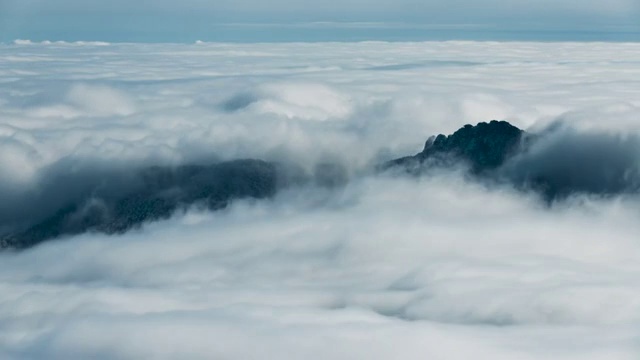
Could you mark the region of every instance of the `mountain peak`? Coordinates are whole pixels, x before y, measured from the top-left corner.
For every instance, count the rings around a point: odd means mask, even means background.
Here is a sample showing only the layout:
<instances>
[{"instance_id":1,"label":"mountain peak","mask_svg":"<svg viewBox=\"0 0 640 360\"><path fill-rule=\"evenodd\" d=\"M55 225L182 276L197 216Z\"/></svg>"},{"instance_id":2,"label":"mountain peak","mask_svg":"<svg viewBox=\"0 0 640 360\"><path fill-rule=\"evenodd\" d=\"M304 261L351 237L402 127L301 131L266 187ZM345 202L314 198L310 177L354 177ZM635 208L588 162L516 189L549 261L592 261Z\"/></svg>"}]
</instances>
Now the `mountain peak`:
<instances>
[{"instance_id":1,"label":"mountain peak","mask_svg":"<svg viewBox=\"0 0 640 360\"><path fill-rule=\"evenodd\" d=\"M441 163L453 159L467 161L473 172L477 173L497 168L502 165L518 146L525 132L505 121L494 120L489 122L481 122L474 126L469 123L448 136L442 134L430 137L425 144L423 151L413 156L397 159L387 163L386 168L398 165L421 164L428 160L432 160Z\"/></svg>"}]
</instances>

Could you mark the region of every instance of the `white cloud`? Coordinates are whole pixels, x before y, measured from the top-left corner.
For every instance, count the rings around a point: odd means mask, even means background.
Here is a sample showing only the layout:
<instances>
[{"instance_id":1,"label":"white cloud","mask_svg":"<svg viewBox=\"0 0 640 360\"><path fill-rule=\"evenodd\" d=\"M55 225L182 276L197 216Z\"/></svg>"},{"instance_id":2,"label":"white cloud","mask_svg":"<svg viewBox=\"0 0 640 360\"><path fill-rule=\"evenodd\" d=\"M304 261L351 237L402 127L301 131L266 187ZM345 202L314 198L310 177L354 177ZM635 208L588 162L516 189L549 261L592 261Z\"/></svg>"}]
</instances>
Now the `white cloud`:
<instances>
[{"instance_id":1,"label":"white cloud","mask_svg":"<svg viewBox=\"0 0 640 360\"><path fill-rule=\"evenodd\" d=\"M312 187L289 190L268 201L242 201L219 213L191 211L120 236L86 234L21 252L0 254L0 357L8 359L39 358L174 358L437 359L638 359L640 295L639 199L632 196L609 198L577 197L548 208L531 195L503 187L493 188L471 182L452 171L421 179L358 175L379 159L418 152L429 135L494 118L506 119L523 128L537 129L560 118L580 131L638 135L639 44L446 42L438 43L112 45L100 47L65 44L0 45L0 88L0 169L0 190L13 192L37 190L48 167L67 161L119 164L181 163L196 159L258 157L289 160L311 168L317 161L336 160L347 165L353 180L343 189L323 190Z\"/></svg>"},{"instance_id":2,"label":"white cloud","mask_svg":"<svg viewBox=\"0 0 640 360\"><path fill-rule=\"evenodd\" d=\"M288 118L293 118L315 120L340 119L350 115L352 110L350 106L348 97L320 84L303 84L298 83L280 84L277 83L268 85L262 88L261 92L265 93L265 98L261 99L257 99L256 103L251 105L259 112L266 113L271 113L284 116Z\"/></svg>"},{"instance_id":3,"label":"white cloud","mask_svg":"<svg viewBox=\"0 0 640 360\"><path fill-rule=\"evenodd\" d=\"M106 87L89 86L82 84L77 84L71 88L67 96L69 102L90 115L106 116L113 115L119 115L123 116L130 115L135 112L131 99L125 95L113 89Z\"/></svg>"},{"instance_id":4,"label":"white cloud","mask_svg":"<svg viewBox=\"0 0 640 360\"><path fill-rule=\"evenodd\" d=\"M61 243L52 243L18 255L2 255L3 308L2 345L10 354L63 358L76 354L97 358L174 357L209 358L212 353L231 358L279 357L314 358L359 356L421 358L427 353L437 359L464 357L477 350L496 358L633 358L639 350L628 339L638 334L632 327L638 323L637 255L637 201L589 201L585 204L548 210L510 191L485 189L448 175L425 180L376 179L353 183L341 194L331 195L320 208L313 190L284 194L271 203L240 204L220 214L190 214L114 239L91 234ZM370 338L379 340L364 347Z\"/></svg>"},{"instance_id":5,"label":"white cloud","mask_svg":"<svg viewBox=\"0 0 640 360\"><path fill-rule=\"evenodd\" d=\"M14 45L37 45L35 44L44 45L65 45L88 46L106 46L111 45L107 42L95 41L78 41L74 42L58 41L53 42L49 40L45 40L38 43L27 39L15 39L13 42Z\"/></svg>"}]
</instances>

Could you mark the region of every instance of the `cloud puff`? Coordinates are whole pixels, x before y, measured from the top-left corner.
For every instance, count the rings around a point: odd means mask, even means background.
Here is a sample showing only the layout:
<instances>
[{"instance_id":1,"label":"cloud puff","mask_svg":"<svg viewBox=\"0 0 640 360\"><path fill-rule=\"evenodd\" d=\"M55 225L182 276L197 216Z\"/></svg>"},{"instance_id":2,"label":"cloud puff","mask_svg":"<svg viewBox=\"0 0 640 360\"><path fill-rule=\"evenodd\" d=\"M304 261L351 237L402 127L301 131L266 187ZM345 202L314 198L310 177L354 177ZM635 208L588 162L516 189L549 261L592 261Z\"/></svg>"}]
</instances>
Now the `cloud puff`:
<instances>
[{"instance_id":1,"label":"cloud puff","mask_svg":"<svg viewBox=\"0 0 640 360\"><path fill-rule=\"evenodd\" d=\"M569 195L575 192L581 192L603 194L615 194L623 192L636 193L640 190L640 138L634 134L612 134L592 132L579 132L559 125L539 134L532 135L532 144L526 150L510 159L501 171L504 175L517 183L528 183L532 186L542 186L542 191L552 198L558 195Z\"/></svg>"},{"instance_id":2,"label":"cloud puff","mask_svg":"<svg viewBox=\"0 0 640 360\"><path fill-rule=\"evenodd\" d=\"M321 121L330 119L337 120L350 116L352 111L348 96L341 94L330 88L320 84L314 83L307 84L301 83L275 83L266 85L252 91L255 92L238 93L225 100L221 105L222 109L231 112L250 108L260 114L273 114L285 117L306 120L317 120Z\"/></svg>"},{"instance_id":3,"label":"cloud puff","mask_svg":"<svg viewBox=\"0 0 640 360\"><path fill-rule=\"evenodd\" d=\"M501 359L636 359L640 303L637 277L640 201L633 195L606 197L576 196L548 207L534 194L470 181L455 169L420 178L366 174L373 163L420 151L429 135L454 131L463 124L499 118L536 132L559 119L570 125L558 133L578 144L626 144L638 134L637 83L629 80L639 73L640 47L635 44L588 44L447 42L437 43L116 45L101 47L64 44L0 45L0 157L2 202L28 209L32 204L18 201L42 193L51 173L73 175L104 166L124 170L156 164L170 166L250 157L288 162L311 173L329 163L340 163L351 180L345 187L331 189L311 185L290 189L263 201L243 199L216 213L193 208L123 235L111 236L89 233L44 244L25 251L0 253L0 358L140 358L406 358L463 359L480 356ZM532 150L519 164L542 167L550 164L541 157L563 152L562 144L552 141ZM613 159L628 159L624 151L606 153Z\"/></svg>"}]
</instances>

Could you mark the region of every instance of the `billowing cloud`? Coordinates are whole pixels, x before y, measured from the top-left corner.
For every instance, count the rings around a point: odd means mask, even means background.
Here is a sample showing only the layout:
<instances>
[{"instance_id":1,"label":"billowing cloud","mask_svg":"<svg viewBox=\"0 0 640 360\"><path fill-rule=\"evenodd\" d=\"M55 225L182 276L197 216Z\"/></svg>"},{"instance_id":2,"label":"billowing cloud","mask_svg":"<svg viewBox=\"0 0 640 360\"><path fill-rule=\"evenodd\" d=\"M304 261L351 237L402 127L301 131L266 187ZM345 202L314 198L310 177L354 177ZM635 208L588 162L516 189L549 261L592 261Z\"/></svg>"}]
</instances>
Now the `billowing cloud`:
<instances>
[{"instance_id":1,"label":"billowing cloud","mask_svg":"<svg viewBox=\"0 0 640 360\"><path fill-rule=\"evenodd\" d=\"M430 43L121 45L26 42L0 46L0 175L3 217L33 209L35 203L21 200L63 196L79 189L76 183L61 181L51 190L51 173L70 177L91 173L98 184L105 173L94 169L116 169L122 177L153 165L172 167L246 158L285 162L312 174L328 163L341 165L350 180L344 187L328 188L311 183L281 191L265 200L241 199L222 211L210 212L196 205L122 235L88 233L49 242L25 251L0 253L0 359L134 358L287 358L464 359L477 356L498 359L638 359L640 246L638 242L640 203L636 193L608 197L577 195L550 205L531 192L471 180L459 170L436 171L422 178L366 172L376 163L420 151L429 135L452 132L467 123L501 118L532 132L543 132L559 120L565 125L514 163L515 172L565 165L567 156L588 155L572 166L588 177L590 158L630 166L637 143L640 104L637 100L640 46L628 44L434 42Z\"/></svg>"}]
</instances>

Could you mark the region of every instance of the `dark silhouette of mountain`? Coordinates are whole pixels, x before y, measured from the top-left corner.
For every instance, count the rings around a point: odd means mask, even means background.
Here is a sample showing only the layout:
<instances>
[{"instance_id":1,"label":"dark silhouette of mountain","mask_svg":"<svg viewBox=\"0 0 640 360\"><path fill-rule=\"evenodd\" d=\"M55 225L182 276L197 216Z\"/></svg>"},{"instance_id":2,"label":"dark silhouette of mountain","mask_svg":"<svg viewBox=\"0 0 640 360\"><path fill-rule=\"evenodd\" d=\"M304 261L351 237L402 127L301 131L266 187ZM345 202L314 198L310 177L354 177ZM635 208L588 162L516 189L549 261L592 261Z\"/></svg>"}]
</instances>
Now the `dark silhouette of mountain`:
<instances>
[{"instance_id":1,"label":"dark silhouette of mountain","mask_svg":"<svg viewBox=\"0 0 640 360\"><path fill-rule=\"evenodd\" d=\"M634 136L592 133L583 133L556 125L538 134L529 134L506 122L495 121L479 123L475 126L467 125L448 136L439 135L428 140L423 151L415 155L392 160L380 166L381 170L398 169L416 175L422 175L434 169L440 169L463 164L467 165L472 175L484 181L491 181L497 184L509 184L519 189L536 191L549 203L576 194L593 194L605 196L640 192L640 139Z\"/></svg>"},{"instance_id":2,"label":"dark silhouette of mountain","mask_svg":"<svg viewBox=\"0 0 640 360\"><path fill-rule=\"evenodd\" d=\"M395 167L402 167L413 172L427 169L422 165L439 166L444 166L458 163L462 161L468 163L472 172L477 174L498 168L513 154L520 144L525 133L521 130L505 121L493 121L488 123L482 122L475 126L467 125L448 136L443 135L433 136L428 139L422 152L412 156L405 157L390 161L382 166L383 170Z\"/></svg>"},{"instance_id":3,"label":"dark silhouette of mountain","mask_svg":"<svg viewBox=\"0 0 640 360\"><path fill-rule=\"evenodd\" d=\"M223 209L235 199L263 199L271 197L280 189L294 185L307 184L329 188L344 185L348 180L348 173L344 167L330 162L317 164L311 175L296 167L285 167L277 163L254 160L237 160L208 165L185 165L174 167L153 166L141 169L74 172L65 170L69 164L62 164L49 176L33 197L28 197L3 207L0 213L0 248L24 249L51 239L91 232L118 234L140 227L143 223L170 218L176 211L196 205L211 210ZM639 137L604 134L582 133L556 126L533 136L504 121L466 125L449 136L439 135L429 139L420 153L387 162L379 166L377 170L394 170L419 176L428 175L430 170L448 168L464 164L472 178L501 185L508 184L524 191L535 190L549 203L576 194L616 195L640 192L640 141ZM24 205L21 211L16 211L19 205Z\"/></svg>"},{"instance_id":4,"label":"dark silhouette of mountain","mask_svg":"<svg viewBox=\"0 0 640 360\"><path fill-rule=\"evenodd\" d=\"M128 176L126 187L96 182L79 196L72 197L51 215L25 229L11 232L0 237L0 248L26 248L56 237L76 235L87 232L98 232L110 234L122 233L139 226L144 222L165 219L169 217L177 210L194 204L198 204L211 210L216 210L226 207L231 200L246 198L264 199L273 196L277 191L281 174L275 164L257 160L238 160L205 166L155 167L147 168ZM113 183L122 182L108 178Z\"/></svg>"}]
</instances>

